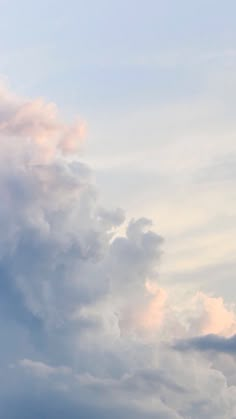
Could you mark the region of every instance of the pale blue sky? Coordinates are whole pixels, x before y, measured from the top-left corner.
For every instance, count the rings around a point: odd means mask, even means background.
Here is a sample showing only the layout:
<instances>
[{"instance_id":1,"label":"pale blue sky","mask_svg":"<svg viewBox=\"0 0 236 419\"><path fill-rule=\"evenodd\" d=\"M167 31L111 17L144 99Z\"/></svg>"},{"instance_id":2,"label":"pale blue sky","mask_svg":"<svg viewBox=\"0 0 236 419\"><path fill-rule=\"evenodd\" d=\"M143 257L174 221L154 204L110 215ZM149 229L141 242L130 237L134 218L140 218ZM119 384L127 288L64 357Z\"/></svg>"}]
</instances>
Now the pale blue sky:
<instances>
[{"instance_id":1,"label":"pale blue sky","mask_svg":"<svg viewBox=\"0 0 236 419\"><path fill-rule=\"evenodd\" d=\"M64 106L80 107L82 112L121 107L140 106L147 104L165 102L176 99L183 100L185 96L197 95L207 86L209 76L217 64L219 72L225 64L220 55L235 48L235 2L207 1L136 1L45 1L7 1L1 0L1 71L7 74L11 81L26 92L47 96L60 102Z\"/></svg>"}]
</instances>

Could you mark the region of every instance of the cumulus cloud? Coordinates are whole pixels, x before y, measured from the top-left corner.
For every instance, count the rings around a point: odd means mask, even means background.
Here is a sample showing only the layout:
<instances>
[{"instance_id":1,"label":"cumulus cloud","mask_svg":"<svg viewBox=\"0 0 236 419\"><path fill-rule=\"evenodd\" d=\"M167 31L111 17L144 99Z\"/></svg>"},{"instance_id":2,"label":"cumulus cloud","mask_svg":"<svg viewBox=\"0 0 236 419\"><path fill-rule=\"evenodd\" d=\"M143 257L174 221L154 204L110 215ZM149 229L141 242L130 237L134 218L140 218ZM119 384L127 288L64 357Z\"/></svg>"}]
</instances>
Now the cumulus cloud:
<instances>
[{"instance_id":1,"label":"cumulus cloud","mask_svg":"<svg viewBox=\"0 0 236 419\"><path fill-rule=\"evenodd\" d=\"M197 334L207 335L212 334L218 334L224 336L230 336L234 333L236 333L236 314L233 306L227 307L221 297L212 297L207 295L202 292L198 292L196 296L193 298L192 302L194 309L194 316L190 324L192 331Z\"/></svg>"},{"instance_id":2,"label":"cumulus cloud","mask_svg":"<svg viewBox=\"0 0 236 419\"><path fill-rule=\"evenodd\" d=\"M39 403L44 406L42 415L46 418L119 417L182 419L187 418L233 418L235 414L236 387L229 385L221 369L214 369L205 356L186 351L173 351L169 343L180 334L185 340L194 335L221 334L228 337L234 331L235 323L234 307L226 307L222 299L199 294L186 306L172 304L171 293L159 284L159 267L164 239L153 230L150 220L144 218L127 220L121 208L108 210L100 205L90 169L79 161L78 151L86 126L80 122L69 124L62 121L54 104L48 104L43 100L30 100L18 97L2 87L0 91L0 274L0 326L1 349L0 366L6 379L0 386L0 411L3 418L12 419L20 416L31 419L39 416Z\"/></svg>"}]
</instances>

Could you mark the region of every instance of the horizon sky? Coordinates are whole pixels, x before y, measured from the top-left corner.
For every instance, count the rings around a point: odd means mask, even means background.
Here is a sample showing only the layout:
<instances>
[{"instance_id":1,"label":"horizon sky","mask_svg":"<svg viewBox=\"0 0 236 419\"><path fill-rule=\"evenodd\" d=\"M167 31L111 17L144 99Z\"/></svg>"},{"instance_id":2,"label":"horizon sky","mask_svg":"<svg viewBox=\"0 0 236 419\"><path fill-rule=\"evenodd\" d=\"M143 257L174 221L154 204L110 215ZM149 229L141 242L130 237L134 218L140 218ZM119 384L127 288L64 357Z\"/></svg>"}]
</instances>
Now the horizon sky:
<instances>
[{"instance_id":1,"label":"horizon sky","mask_svg":"<svg viewBox=\"0 0 236 419\"><path fill-rule=\"evenodd\" d=\"M122 419L236 419L236 119L236 49L236 2L174 0L160 1L56 0L0 0L0 273L0 322L1 356L0 415L5 419Z\"/></svg>"}]
</instances>

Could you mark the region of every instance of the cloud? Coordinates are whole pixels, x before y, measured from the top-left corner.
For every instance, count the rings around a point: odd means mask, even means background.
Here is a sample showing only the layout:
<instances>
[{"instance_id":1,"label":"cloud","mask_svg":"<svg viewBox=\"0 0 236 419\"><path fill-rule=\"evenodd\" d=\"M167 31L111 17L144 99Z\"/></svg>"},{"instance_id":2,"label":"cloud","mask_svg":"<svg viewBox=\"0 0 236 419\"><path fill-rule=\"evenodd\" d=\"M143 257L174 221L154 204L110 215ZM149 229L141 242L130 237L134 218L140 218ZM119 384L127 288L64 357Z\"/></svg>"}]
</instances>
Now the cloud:
<instances>
[{"instance_id":1,"label":"cloud","mask_svg":"<svg viewBox=\"0 0 236 419\"><path fill-rule=\"evenodd\" d=\"M192 319L191 326L192 330L195 330L195 333L204 335L215 334L219 334L225 336L230 336L236 332L236 316L235 312L232 307L226 307L222 298L220 297L211 297L207 295L202 292L198 292L194 298L193 303L195 307L195 318Z\"/></svg>"},{"instance_id":2,"label":"cloud","mask_svg":"<svg viewBox=\"0 0 236 419\"><path fill-rule=\"evenodd\" d=\"M162 254L163 238L153 230L151 221L145 218L127 220L121 208L105 209L100 203L91 170L79 161L78 149L84 129L83 124L67 124L60 119L56 106L41 100L25 100L2 88L0 94L0 299L0 333L1 345L0 368L5 379L0 385L0 414L7 419L21 417L32 419L40 415L45 417L92 418L182 418L233 418L235 414L236 386L229 386L222 369L214 369L205 357L188 351L173 351L169 345L176 337L191 338L194 334L221 333L227 336L234 330L235 322L234 308L226 307L222 299L199 294L189 302L173 302L172 291L159 284L159 266Z\"/></svg>"},{"instance_id":3,"label":"cloud","mask_svg":"<svg viewBox=\"0 0 236 419\"><path fill-rule=\"evenodd\" d=\"M78 119L74 124L69 125L61 121L58 115L57 106L53 103L47 103L42 99L33 100L20 98L17 97L10 92L2 85L0 89L0 135L5 135L11 138L17 137L18 141L26 142L27 146L27 157L30 162L33 157L36 161L49 161L54 158L56 153L61 153L67 155L73 154L77 152L85 135L86 131L86 124Z\"/></svg>"},{"instance_id":4,"label":"cloud","mask_svg":"<svg viewBox=\"0 0 236 419\"><path fill-rule=\"evenodd\" d=\"M208 362L197 362L193 354L171 352L166 346L164 351L159 352L159 361L149 369L146 365L143 369L137 368L119 377L109 377L95 376L87 373L83 374L66 374L63 383L67 385L63 389L58 380L47 381L47 390L49 395L58 394L58 401L66 394L70 394L70 401L69 406L73 407L79 416L86 400L89 400L90 408L103 412L117 412L118 416L122 411L125 418L137 412L138 416L155 417L155 413L158 417L179 418L192 417L197 419L199 416L205 419L211 417L217 418L232 417L235 411L235 387L227 385L226 379L222 373L211 367ZM58 402L54 402L54 407L58 408ZM65 399L64 408L69 400ZM189 368L185 369L186 361Z\"/></svg>"},{"instance_id":5,"label":"cloud","mask_svg":"<svg viewBox=\"0 0 236 419\"><path fill-rule=\"evenodd\" d=\"M19 365L27 370L28 370L34 375L44 378L46 378L52 375L58 375L56 374L62 375L71 373L71 369L65 366L53 367L42 362L37 361L33 361L29 359L24 359L19 361Z\"/></svg>"},{"instance_id":6,"label":"cloud","mask_svg":"<svg viewBox=\"0 0 236 419\"><path fill-rule=\"evenodd\" d=\"M122 332L128 332L132 331L142 335L151 336L155 337L158 332L161 328L165 319L165 312L167 300L168 296L166 290L162 288L159 288L155 282L147 281L145 285L146 290L143 290L143 301L129 306L124 312L120 319L119 325Z\"/></svg>"},{"instance_id":7,"label":"cloud","mask_svg":"<svg viewBox=\"0 0 236 419\"><path fill-rule=\"evenodd\" d=\"M179 341L175 346L176 349L184 351L187 350L210 351L220 352L224 353L235 354L236 352L236 335L227 338L222 336L211 334L212 335L201 336L186 340Z\"/></svg>"},{"instance_id":8,"label":"cloud","mask_svg":"<svg viewBox=\"0 0 236 419\"><path fill-rule=\"evenodd\" d=\"M141 325L146 329L151 330L161 325L163 318L164 314L164 310L167 298L167 292L163 289L157 287L148 281L145 286L150 294L153 295L145 310L141 315L140 321Z\"/></svg>"}]
</instances>

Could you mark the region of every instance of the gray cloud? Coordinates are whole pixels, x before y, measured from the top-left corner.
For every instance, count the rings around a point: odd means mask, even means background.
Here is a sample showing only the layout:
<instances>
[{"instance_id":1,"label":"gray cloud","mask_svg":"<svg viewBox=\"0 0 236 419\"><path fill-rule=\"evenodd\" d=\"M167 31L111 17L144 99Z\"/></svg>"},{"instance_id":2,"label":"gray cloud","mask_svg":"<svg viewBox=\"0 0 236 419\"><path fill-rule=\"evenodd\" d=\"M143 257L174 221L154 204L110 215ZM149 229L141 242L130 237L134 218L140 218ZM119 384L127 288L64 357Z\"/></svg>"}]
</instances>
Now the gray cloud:
<instances>
[{"instance_id":1,"label":"gray cloud","mask_svg":"<svg viewBox=\"0 0 236 419\"><path fill-rule=\"evenodd\" d=\"M183 351L193 350L204 351L212 351L232 354L236 354L236 334L231 337L225 337L211 334L209 335L203 336L192 338L193 339L181 340L176 343L174 347L178 350Z\"/></svg>"}]
</instances>

